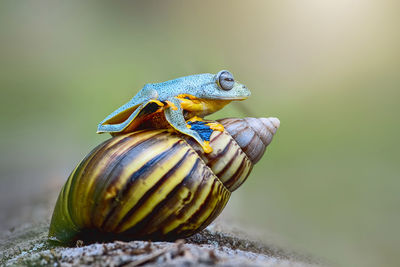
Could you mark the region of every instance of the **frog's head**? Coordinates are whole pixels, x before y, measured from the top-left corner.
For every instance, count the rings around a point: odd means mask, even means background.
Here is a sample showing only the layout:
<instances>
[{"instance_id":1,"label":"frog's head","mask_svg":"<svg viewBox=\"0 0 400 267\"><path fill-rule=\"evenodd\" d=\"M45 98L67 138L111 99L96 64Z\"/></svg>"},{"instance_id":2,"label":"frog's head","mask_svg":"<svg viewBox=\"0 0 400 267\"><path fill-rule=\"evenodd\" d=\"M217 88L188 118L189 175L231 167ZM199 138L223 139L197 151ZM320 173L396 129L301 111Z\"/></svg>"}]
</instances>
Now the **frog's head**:
<instances>
[{"instance_id":1,"label":"frog's head","mask_svg":"<svg viewBox=\"0 0 400 267\"><path fill-rule=\"evenodd\" d=\"M248 98L251 94L248 88L244 85L236 81L233 76L228 70L222 70L215 75L209 74L202 74L207 82L203 83L199 97L206 99L211 99L226 100L230 101L235 100L243 100Z\"/></svg>"}]
</instances>

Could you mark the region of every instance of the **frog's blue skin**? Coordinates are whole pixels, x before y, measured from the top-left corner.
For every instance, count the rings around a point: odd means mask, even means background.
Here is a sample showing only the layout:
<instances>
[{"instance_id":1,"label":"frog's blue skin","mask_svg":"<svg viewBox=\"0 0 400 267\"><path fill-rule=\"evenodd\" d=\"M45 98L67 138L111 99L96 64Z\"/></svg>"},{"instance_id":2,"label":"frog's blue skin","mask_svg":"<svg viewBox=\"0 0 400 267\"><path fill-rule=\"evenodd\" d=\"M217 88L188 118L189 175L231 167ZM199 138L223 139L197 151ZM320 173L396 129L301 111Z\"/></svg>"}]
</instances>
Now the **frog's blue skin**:
<instances>
[{"instance_id":1,"label":"frog's blue skin","mask_svg":"<svg viewBox=\"0 0 400 267\"><path fill-rule=\"evenodd\" d=\"M179 78L161 83L147 84L127 103L116 110L104 119L98 126L98 133L108 132L109 133L118 133L122 132L133 122L140 112L148 105L156 100L163 102L168 101L174 104L176 108L169 106L163 110L167 121L174 129L193 138L202 145L204 140L197 132L187 127L187 123L184 117L184 110L181 106L182 100L182 95L189 95L198 100L206 100L209 106L214 106L209 110L200 110L196 111L190 110L192 115L197 115L197 112L202 117L216 111L218 109L222 108L224 104L221 107L221 101L228 103L234 100L243 100L250 96L250 91L243 85L235 81L232 90L224 90L219 87L217 80L217 75L208 73L204 74L193 75ZM113 119L123 113L132 112L129 117L122 122L113 122ZM214 99L216 104L213 104Z\"/></svg>"}]
</instances>

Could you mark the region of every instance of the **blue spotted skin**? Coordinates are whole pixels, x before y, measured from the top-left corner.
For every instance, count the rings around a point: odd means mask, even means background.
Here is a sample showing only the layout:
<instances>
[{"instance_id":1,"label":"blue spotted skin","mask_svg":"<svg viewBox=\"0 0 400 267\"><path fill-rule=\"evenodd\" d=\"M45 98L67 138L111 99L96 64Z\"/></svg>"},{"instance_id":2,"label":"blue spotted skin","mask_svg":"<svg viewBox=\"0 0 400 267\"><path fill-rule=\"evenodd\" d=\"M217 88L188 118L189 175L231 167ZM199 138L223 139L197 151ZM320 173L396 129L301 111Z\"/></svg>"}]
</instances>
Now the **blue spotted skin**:
<instances>
[{"instance_id":1,"label":"blue spotted skin","mask_svg":"<svg viewBox=\"0 0 400 267\"><path fill-rule=\"evenodd\" d=\"M165 103L168 101L174 105L163 109L167 122L177 131L192 137L202 145L204 141L197 131L188 128L184 115L184 111L181 105L181 100L176 96L185 95L189 95L200 100L216 100L220 102L226 100L228 104L232 100L243 100L250 96L250 91L243 85L235 81L232 90L224 90L220 88L217 82L216 74L200 74L183 77L160 83L147 84L127 103L116 110L99 123L97 132L102 133L107 132L112 134L124 132L134 120L139 118L138 114L143 110L151 103L158 101ZM201 116L210 114L202 112Z\"/></svg>"}]
</instances>

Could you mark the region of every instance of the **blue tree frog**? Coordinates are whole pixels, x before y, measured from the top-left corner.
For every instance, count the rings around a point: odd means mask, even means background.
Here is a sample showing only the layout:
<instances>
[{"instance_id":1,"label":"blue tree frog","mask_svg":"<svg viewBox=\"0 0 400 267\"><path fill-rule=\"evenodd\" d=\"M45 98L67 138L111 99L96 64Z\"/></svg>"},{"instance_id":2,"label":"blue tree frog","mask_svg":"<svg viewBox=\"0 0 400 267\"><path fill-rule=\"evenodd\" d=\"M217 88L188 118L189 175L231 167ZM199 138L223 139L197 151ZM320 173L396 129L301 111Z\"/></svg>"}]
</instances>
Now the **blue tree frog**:
<instances>
[{"instance_id":1,"label":"blue tree frog","mask_svg":"<svg viewBox=\"0 0 400 267\"><path fill-rule=\"evenodd\" d=\"M207 73L188 76L160 83L146 84L130 101L113 112L99 123L97 133L102 133L107 132L113 135L123 134L134 130L146 128L171 128L181 133L189 136L195 139L202 147L206 153L213 151L209 144L209 133L204 135L204 127L212 131L216 130L223 131L222 125L215 123L201 123L203 117L219 110L232 101L237 100L244 100L250 96L250 92L245 86L234 80L233 76L228 70L223 70L216 74L211 74Z\"/></svg>"}]
</instances>

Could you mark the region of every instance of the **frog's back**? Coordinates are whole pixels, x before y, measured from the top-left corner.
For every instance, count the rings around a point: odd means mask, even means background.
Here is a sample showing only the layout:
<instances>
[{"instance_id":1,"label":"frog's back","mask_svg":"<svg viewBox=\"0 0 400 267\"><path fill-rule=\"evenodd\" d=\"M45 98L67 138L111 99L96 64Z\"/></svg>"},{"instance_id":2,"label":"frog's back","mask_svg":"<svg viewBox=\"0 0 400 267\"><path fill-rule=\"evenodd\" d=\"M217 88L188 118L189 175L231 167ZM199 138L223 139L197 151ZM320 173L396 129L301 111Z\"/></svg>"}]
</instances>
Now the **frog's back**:
<instances>
[{"instance_id":1,"label":"frog's back","mask_svg":"<svg viewBox=\"0 0 400 267\"><path fill-rule=\"evenodd\" d=\"M150 83L145 86L153 89L158 92L159 100L165 100L168 98L180 95L181 94L190 94L196 96L200 92L202 87L206 85L214 82L214 74L204 73L206 74L200 74L183 77L159 83Z\"/></svg>"}]
</instances>

